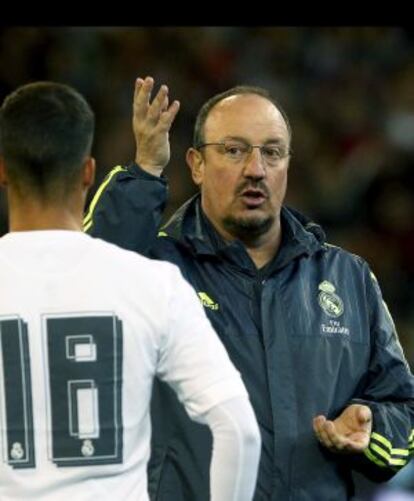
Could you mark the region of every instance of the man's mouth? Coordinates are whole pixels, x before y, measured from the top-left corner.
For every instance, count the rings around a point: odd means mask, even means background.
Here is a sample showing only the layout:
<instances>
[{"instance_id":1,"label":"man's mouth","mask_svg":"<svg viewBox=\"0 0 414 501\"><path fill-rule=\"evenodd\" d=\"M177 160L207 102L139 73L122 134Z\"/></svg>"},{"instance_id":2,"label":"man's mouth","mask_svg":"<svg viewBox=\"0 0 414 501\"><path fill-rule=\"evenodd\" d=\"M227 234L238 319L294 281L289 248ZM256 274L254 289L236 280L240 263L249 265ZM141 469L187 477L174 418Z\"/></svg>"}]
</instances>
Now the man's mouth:
<instances>
[{"instance_id":1,"label":"man's mouth","mask_svg":"<svg viewBox=\"0 0 414 501\"><path fill-rule=\"evenodd\" d=\"M249 188L243 191L240 196L244 203L250 208L254 208L258 207L264 203L267 197L263 191L258 189Z\"/></svg>"}]
</instances>

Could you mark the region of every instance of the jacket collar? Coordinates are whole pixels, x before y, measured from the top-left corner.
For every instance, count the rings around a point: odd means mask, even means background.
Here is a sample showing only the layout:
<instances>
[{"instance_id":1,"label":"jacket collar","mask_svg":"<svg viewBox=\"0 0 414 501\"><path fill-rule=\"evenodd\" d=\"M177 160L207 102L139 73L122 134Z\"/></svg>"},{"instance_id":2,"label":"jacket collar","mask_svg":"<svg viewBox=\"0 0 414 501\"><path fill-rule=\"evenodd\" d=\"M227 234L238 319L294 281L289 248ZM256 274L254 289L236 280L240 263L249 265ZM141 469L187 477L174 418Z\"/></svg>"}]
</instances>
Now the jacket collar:
<instances>
[{"instance_id":1,"label":"jacket collar","mask_svg":"<svg viewBox=\"0 0 414 501\"><path fill-rule=\"evenodd\" d=\"M237 241L229 244L223 241L214 229L202 212L201 205L201 197L199 192L182 205L165 225L161 231L195 254L217 256L226 249L231 252L236 249L242 247L241 243ZM282 206L281 219L284 234L280 254L281 261L279 265L285 264L299 255L304 254L311 255L321 249L325 241L325 235L321 227L294 209ZM216 238L212 238L211 232L216 233ZM211 228L206 228L207 223Z\"/></svg>"}]
</instances>

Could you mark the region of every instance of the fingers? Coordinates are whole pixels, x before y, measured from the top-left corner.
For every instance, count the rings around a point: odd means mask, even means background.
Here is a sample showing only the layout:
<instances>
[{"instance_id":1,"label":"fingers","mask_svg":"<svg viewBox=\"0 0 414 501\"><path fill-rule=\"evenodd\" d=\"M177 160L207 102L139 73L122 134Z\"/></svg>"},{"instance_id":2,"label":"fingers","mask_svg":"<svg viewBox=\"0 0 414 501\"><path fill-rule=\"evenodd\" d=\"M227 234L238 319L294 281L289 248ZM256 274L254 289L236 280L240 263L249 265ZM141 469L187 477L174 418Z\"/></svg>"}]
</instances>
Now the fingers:
<instances>
[{"instance_id":1,"label":"fingers","mask_svg":"<svg viewBox=\"0 0 414 501\"><path fill-rule=\"evenodd\" d=\"M161 112L162 112L165 106L165 103L168 103L168 87L162 84L159 90L148 109L148 112L147 116L150 122L154 124L159 120Z\"/></svg>"},{"instance_id":2,"label":"fingers","mask_svg":"<svg viewBox=\"0 0 414 501\"><path fill-rule=\"evenodd\" d=\"M328 426L329 422L324 416L317 416L313 421L313 425L315 433L320 443L326 447L330 448L334 448L334 443L330 435Z\"/></svg>"},{"instance_id":3,"label":"fingers","mask_svg":"<svg viewBox=\"0 0 414 501\"><path fill-rule=\"evenodd\" d=\"M152 90L153 89L154 81L151 77L146 77L145 80L137 78L135 85L134 97L133 104L133 111L136 118L140 120L145 119L147 113Z\"/></svg>"},{"instance_id":4,"label":"fingers","mask_svg":"<svg viewBox=\"0 0 414 501\"><path fill-rule=\"evenodd\" d=\"M169 106L169 99L168 92L165 97L164 101L161 106L161 112L163 112L167 110Z\"/></svg>"},{"instance_id":5,"label":"fingers","mask_svg":"<svg viewBox=\"0 0 414 501\"><path fill-rule=\"evenodd\" d=\"M363 405L359 405L358 412L357 416L360 423L365 426L370 424L372 421L372 413L371 409L367 406Z\"/></svg>"},{"instance_id":6,"label":"fingers","mask_svg":"<svg viewBox=\"0 0 414 501\"><path fill-rule=\"evenodd\" d=\"M160 125L161 123L163 129L165 130L169 130L179 110L180 106L180 105L179 101L175 100L171 105L168 110L162 113L160 119Z\"/></svg>"},{"instance_id":7,"label":"fingers","mask_svg":"<svg viewBox=\"0 0 414 501\"><path fill-rule=\"evenodd\" d=\"M326 419L324 416L317 416L313 421L313 426L316 436L321 444L329 449L333 452L359 452L368 446L369 440L369 434L361 432L349 434L349 436L338 432L334 422Z\"/></svg>"},{"instance_id":8,"label":"fingers","mask_svg":"<svg viewBox=\"0 0 414 501\"><path fill-rule=\"evenodd\" d=\"M175 100L169 107L168 87L165 85L161 85L159 91L150 104L151 95L154 85L154 81L152 77L147 77L144 79L136 78L133 106L134 119L141 123L145 121L151 126L155 127L160 123L162 131L167 131L173 122L179 110L180 104Z\"/></svg>"},{"instance_id":9,"label":"fingers","mask_svg":"<svg viewBox=\"0 0 414 501\"><path fill-rule=\"evenodd\" d=\"M326 447L334 451L338 452L344 450L349 444L349 440L345 437L337 432L334 423L323 416L319 416L313 419L313 424L315 433L320 443Z\"/></svg>"},{"instance_id":10,"label":"fingers","mask_svg":"<svg viewBox=\"0 0 414 501\"><path fill-rule=\"evenodd\" d=\"M341 451L349 445L349 440L344 436L338 433L337 432L334 423L331 421L326 421L324 426L324 430L326 438L326 441L330 443L330 447L337 451Z\"/></svg>"},{"instance_id":11,"label":"fingers","mask_svg":"<svg viewBox=\"0 0 414 501\"><path fill-rule=\"evenodd\" d=\"M323 425L326 420L325 416L319 415L313 419L313 426L315 433L319 433L319 431Z\"/></svg>"}]
</instances>

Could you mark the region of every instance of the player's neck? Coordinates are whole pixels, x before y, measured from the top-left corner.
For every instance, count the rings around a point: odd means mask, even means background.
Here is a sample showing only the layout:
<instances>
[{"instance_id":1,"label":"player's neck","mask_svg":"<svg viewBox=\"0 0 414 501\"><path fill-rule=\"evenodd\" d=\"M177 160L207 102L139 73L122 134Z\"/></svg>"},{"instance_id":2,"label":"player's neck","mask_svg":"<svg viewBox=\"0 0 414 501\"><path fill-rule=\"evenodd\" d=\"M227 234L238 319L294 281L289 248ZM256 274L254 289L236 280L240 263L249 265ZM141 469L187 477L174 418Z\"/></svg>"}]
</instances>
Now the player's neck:
<instances>
[{"instance_id":1,"label":"player's neck","mask_svg":"<svg viewBox=\"0 0 414 501\"><path fill-rule=\"evenodd\" d=\"M17 205L9 204L9 231L23 231L46 230L58 229L78 231L82 231L82 212L81 208L76 210L70 206L59 207L50 204L44 205L32 201Z\"/></svg>"},{"instance_id":2,"label":"player's neck","mask_svg":"<svg viewBox=\"0 0 414 501\"><path fill-rule=\"evenodd\" d=\"M9 218L9 231L23 231L46 230L60 229L65 230L82 231L82 227L81 218L75 216L71 213L66 213L62 210L58 211L49 210L51 211L44 211L40 214L33 213L27 213L23 215L15 214L11 214Z\"/></svg>"},{"instance_id":3,"label":"player's neck","mask_svg":"<svg viewBox=\"0 0 414 501\"><path fill-rule=\"evenodd\" d=\"M21 231L52 230L57 229L77 231L82 231L82 224L84 201L85 195L79 190L70 194L56 193L54 197L49 199L35 196L27 192L20 192L14 189L8 189L8 196L9 220L9 231Z\"/></svg>"}]
</instances>

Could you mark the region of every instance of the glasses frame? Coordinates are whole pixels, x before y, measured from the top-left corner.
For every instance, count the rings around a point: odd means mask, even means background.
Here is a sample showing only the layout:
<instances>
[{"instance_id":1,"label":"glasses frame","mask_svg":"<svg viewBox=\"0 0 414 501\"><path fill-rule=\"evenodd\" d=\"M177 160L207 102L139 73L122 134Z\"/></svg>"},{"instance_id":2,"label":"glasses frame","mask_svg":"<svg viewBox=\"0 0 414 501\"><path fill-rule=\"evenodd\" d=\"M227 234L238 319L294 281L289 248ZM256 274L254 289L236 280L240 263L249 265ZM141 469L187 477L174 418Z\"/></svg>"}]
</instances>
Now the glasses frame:
<instances>
[{"instance_id":1,"label":"glasses frame","mask_svg":"<svg viewBox=\"0 0 414 501\"><path fill-rule=\"evenodd\" d=\"M284 159L292 155L292 149L289 147L286 153L275 161L274 165L264 158L263 153L263 149L266 148L266 145L253 145L247 142L243 142L239 140L238 142L243 145L247 147L247 155L246 159L249 158L252 153L254 148L258 148L260 152L261 157L266 164L272 166L277 165L277 163ZM207 146L221 146L225 147L227 143L228 145L231 141L226 142L222 141L220 142L216 142L204 143L194 148L197 150L199 150ZM225 152L221 154L225 155Z\"/></svg>"}]
</instances>

